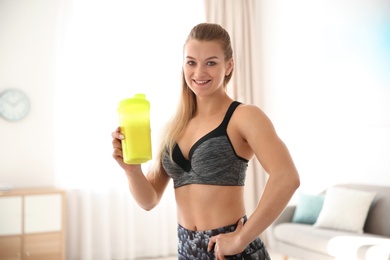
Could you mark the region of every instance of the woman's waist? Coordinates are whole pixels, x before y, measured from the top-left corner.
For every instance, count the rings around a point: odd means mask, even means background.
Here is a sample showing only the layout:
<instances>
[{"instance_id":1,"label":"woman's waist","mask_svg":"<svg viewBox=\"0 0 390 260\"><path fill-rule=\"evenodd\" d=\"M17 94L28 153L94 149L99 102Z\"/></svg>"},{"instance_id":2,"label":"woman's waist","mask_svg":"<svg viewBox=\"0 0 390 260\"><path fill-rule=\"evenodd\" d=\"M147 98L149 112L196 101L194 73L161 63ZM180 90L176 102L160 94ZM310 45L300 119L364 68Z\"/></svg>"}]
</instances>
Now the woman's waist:
<instances>
[{"instance_id":1,"label":"woman's waist","mask_svg":"<svg viewBox=\"0 0 390 260\"><path fill-rule=\"evenodd\" d=\"M220 216L216 218L207 216L208 218L204 218L198 219L195 217L191 217L189 218L187 217L179 214L178 219L178 225L188 230L193 231L202 231L213 230L228 226L233 226L237 224L245 215L245 211L241 213L228 216L226 214L222 215L222 214L217 216Z\"/></svg>"},{"instance_id":2,"label":"woman's waist","mask_svg":"<svg viewBox=\"0 0 390 260\"><path fill-rule=\"evenodd\" d=\"M202 230L210 230L229 225L236 224L245 214L245 208L243 196L243 192L239 189L226 187L227 188L215 188L215 190L210 187L203 189L193 188L193 187L184 192L176 192L176 198L178 219L178 223L185 228L193 231Z\"/></svg>"},{"instance_id":3,"label":"woman's waist","mask_svg":"<svg viewBox=\"0 0 390 260\"><path fill-rule=\"evenodd\" d=\"M178 224L178 230L182 230L189 235L194 234L212 234L213 236L215 235L227 233L235 231L236 227L237 229L238 221L243 221L243 223L244 225L247 220L248 219L246 215L244 215L237 221L235 221L235 223L227 225L221 226L217 228L197 230L194 230L188 229L184 227L179 223Z\"/></svg>"}]
</instances>

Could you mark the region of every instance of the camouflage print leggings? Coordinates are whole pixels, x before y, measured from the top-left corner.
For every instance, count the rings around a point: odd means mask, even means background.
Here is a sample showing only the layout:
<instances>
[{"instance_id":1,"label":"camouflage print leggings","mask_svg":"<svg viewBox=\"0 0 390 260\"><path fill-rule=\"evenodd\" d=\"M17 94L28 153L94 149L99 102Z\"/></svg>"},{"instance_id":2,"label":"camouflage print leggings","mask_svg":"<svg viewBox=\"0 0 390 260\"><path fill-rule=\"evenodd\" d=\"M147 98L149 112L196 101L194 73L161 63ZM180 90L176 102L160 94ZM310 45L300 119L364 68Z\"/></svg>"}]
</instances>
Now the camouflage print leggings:
<instances>
[{"instance_id":1,"label":"camouflage print leggings","mask_svg":"<svg viewBox=\"0 0 390 260\"><path fill-rule=\"evenodd\" d=\"M205 231L194 231L188 230L178 224L178 238L179 242L178 247L178 260L204 260L215 259L214 251L208 252L207 250L208 244L211 237L220 234L232 232L236 229L236 224L227 226L216 229ZM226 256L227 259L232 260L236 259L249 260L270 260L270 257L262 241L258 238L257 238L249 244L242 253L232 256ZM247 219L245 215L244 220L245 222Z\"/></svg>"}]
</instances>

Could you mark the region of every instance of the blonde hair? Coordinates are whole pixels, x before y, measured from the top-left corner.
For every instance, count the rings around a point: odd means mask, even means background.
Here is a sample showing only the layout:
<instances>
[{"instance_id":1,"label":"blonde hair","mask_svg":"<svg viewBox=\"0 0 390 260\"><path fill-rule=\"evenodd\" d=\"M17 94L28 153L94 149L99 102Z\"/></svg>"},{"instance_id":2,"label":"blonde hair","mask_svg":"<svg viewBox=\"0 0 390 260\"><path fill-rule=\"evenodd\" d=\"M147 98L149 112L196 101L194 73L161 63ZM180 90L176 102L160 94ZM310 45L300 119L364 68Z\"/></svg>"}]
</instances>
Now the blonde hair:
<instances>
[{"instance_id":1,"label":"blonde hair","mask_svg":"<svg viewBox=\"0 0 390 260\"><path fill-rule=\"evenodd\" d=\"M164 129L159 150L157 155L156 162L158 163L157 167L161 167L161 157L165 149L168 151L172 161L172 152L176 143L176 141L183 133L189 122L195 115L197 111L197 106L196 97L185 81L184 71L182 68L181 77L182 85L181 90L181 94L176 112ZM184 47L189 40L208 41L214 41L219 43L224 53L225 61L229 61L233 56L233 52L229 34L222 26L212 23L201 23L192 28L185 42ZM232 76L233 68L232 69L228 76L226 74L223 84L225 89Z\"/></svg>"}]
</instances>

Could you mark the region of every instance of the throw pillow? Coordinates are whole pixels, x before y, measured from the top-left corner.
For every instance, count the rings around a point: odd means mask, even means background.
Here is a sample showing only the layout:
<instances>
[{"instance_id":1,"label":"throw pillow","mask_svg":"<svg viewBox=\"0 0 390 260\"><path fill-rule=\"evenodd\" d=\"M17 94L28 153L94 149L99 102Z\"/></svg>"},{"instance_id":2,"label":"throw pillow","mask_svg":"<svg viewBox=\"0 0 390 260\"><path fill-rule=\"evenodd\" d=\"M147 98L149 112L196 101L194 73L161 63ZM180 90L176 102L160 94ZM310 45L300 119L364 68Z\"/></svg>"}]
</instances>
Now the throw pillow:
<instances>
[{"instance_id":1,"label":"throw pillow","mask_svg":"<svg viewBox=\"0 0 390 260\"><path fill-rule=\"evenodd\" d=\"M376 194L375 192L370 192L338 187L332 187L327 190L324 200L324 203L322 209L314 226L321 228L328 228L359 233L363 233L363 229L368 212Z\"/></svg>"},{"instance_id":2,"label":"throw pillow","mask_svg":"<svg viewBox=\"0 0 390 260\"><path fill-rule=\"evenodd\" d=\"M324 199L324 195L318 195L306 194L300 193L299 197L293 217L292 221L296 223L313 224L315 223L321 211Z\"/></svg>"}]
</instances>

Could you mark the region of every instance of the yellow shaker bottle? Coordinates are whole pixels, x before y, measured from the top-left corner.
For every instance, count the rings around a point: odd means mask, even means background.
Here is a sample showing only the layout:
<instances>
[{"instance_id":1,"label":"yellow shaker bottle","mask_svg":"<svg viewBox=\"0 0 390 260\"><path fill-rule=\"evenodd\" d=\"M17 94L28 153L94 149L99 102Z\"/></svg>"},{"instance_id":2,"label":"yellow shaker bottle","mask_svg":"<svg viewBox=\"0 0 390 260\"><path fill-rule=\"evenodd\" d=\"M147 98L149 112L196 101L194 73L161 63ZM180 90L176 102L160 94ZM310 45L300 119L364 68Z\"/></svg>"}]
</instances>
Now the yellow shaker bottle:
<instances>
[{"instance_id":1,"label":"yellow shaker bottle","mask_svg":"<svg viewBox=\"0 0 390 260\"><path fill-rule=\"evenodd\" d=\"M121 133L126 137L122 141L122 145L123 159L126 164L140 164L149 161L152 157L150 122L150 113L149 115L150 105L144 94L137 94L132 98L128 98L119 102L118 107L119 120Z\"/></svg>"}]
</instances>

